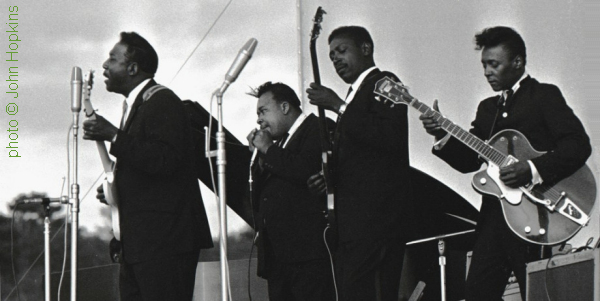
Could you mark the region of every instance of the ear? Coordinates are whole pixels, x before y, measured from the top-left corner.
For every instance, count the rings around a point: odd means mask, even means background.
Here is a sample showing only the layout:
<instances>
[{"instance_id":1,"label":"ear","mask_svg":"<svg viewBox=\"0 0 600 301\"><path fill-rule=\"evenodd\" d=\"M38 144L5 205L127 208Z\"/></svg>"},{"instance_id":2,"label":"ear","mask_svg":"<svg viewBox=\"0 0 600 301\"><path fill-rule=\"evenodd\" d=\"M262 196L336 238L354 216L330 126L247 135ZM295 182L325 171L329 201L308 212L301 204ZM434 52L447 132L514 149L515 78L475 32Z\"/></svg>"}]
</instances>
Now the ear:
<instances>
[{"instance_id":1,"label":"ear","mask_svg":"<svg viewBox=\"0 0 600 301\"><path fill-rule=\"evenodd\" d=\"M132 62L134 63L130 63L127 67L127 70L129 75L134 76L138 74L139 70L138 64L136 62Z\"/></svg>"},{"instance_id":2,"label":"ear","mask_svg":"<svg viewBox=\"0 0 600 301\"><path fill-rule=\"evenodd\" d=\"M513 63L515 67L515 68L520 69L524 67L523 63L523 59L522 56L518 55L517 55L514 60Z\"/></svg>"},{"instance_id":3,"label":"ear","mask_svg":"<svg viewBox=\"0 0 600 301\"><path fill-rule=\"evenodd\" d=\"M288 114L290 110L290 106L288 102L286 101L284 101L280 104L281 108L281 109L284 115L287 115Z\"/></svg>"},{"instance_id":4,"label":"ear","mask_svg":"<svg viewBox=\"0 0 600 301\"><path fill-rule=\"evenodd\" d=\"M369 56L373 53L373 49L372 44L364 42L361 46L361 50L364 56Z\"/></svg>"}]
</instances>

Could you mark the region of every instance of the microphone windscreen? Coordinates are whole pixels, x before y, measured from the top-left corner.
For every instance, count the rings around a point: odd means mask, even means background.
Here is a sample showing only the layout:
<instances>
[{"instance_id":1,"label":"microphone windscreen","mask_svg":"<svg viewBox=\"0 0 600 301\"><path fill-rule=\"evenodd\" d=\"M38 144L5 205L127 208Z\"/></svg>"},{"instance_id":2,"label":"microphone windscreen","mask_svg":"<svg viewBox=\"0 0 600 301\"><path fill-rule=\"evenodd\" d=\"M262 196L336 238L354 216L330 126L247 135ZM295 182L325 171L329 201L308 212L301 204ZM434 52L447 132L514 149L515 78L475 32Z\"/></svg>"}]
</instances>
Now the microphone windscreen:
<instances>
[{"instance_id":1,"label":"microphone windscreen","mask_svg":"<svg viewBox=\"0 0 600 301\"><path fill-rule=\"evenodd\" d=\"M71 108L72 112L80 112L81 108L82 88L82 72L81 68L77 67L73 67L71 77Z\"/></svg>"}]
</instances>

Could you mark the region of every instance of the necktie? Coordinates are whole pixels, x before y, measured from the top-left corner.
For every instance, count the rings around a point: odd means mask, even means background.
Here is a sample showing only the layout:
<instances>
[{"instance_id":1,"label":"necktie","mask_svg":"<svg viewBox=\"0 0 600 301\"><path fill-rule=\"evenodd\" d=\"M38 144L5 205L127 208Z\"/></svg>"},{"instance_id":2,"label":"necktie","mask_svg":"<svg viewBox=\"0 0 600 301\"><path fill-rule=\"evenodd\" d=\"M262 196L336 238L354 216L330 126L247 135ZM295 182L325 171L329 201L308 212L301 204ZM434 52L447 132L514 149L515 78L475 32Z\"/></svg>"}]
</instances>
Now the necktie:
<instances>
[{"instance_id":1,"label":"necktie","mask_svg":"<svg viewBox=\"0 0 600 301\"><path fill-rule=\"evenodd\" d=\"M352 92L353 90L352 86L350 86L347 93L345 100L346 104L349 102L347 101L349 96ZM341 119L342 115L343 114L339 114L336 120L336 123L339 123Z\"/></svg>"},{"instance_id":2,"label":"necktie","mask_svg":"<svg viewBox=\"0 0 600 301\"><path fill-rule=\"evenodd\" d=\"M286 141L289 136L289 133L285 133L287 134L284 134L277 144L279 147L283 148L284 145Z\"/></svg>"},{"instance_id":3,"label":"necktie","mask_svg":"<svg viewBox=\"0 0 600 301\"><path fill-rule=\"evenodd\" d=\"M122 116L120 124L120 129L123 129L126 121L126 115L128 107L128 105L126 99L123 102L123 109Z\"/></svg>"},{"instance_id":4,"label":"necktie","mask_svg":"<svg viewBox=\"0 0 600 301\"><path fill-rule=\"evenodd\" d=\"M512 89L510 89L505 91L505 96L503 104L504 108L505 107L509 104L509 101L511 101L513 94L514 93Z\"/></svg>"},{"instance_id":5,"label":"necktie","mask_svg":"<svg viewBox=\"0 0 600 301\"><path fill-rule=\"evenodd\" d=\"M353 90L352 86L350 86L347 93L345 100L347 100L349 95L351 94Z\"/></svg>"}]
</instances>

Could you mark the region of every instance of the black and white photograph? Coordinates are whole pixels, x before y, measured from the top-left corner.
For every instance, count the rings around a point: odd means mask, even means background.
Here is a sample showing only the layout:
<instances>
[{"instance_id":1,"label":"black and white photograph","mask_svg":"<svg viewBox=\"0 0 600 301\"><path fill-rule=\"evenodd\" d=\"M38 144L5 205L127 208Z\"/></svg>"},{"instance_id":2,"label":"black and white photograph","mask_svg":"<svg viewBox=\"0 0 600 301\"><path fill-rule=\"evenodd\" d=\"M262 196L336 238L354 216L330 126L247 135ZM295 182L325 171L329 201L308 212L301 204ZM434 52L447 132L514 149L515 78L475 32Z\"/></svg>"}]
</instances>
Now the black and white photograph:
<instances>
[{"instance_id":1,"label":"black and white photograph","mask_svg":"<svg viewBox=\"0 0 600 301\"><path fill-rule=\"evenodd\" d=\"M149 301L153 300L352 301L600 300L600 209L598 191L600 180L600 41L600 5L590 0L477 1L237 0L158 1L154 0L49 1L9 0L3 2L0 61L4 81L0 167L0 300L96 300Z\"/></svg>"}]
</instances>

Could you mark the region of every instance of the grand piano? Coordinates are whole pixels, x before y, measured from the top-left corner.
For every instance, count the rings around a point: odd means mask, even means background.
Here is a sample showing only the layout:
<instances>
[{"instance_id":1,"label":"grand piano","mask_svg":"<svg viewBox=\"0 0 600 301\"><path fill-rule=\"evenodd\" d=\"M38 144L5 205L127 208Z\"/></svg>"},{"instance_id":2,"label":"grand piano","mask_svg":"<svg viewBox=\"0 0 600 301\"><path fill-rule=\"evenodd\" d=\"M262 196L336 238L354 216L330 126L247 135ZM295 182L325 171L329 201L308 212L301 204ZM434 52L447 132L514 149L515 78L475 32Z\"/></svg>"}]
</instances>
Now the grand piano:
<instances>
[{"instance_id":1,"label":"grand piano","mask_svg":"<svg viewBox=\"0 0 600 301\"><path fill-rule=\"evenodd\" d=\"M440 268L438 264L438 237L443 235L469 231L475 228L474 222L477 220L478 212L471 204L456 192L434 178L415 168L411 168L411 183L414 187L417 205L422 223L415 240L420 242L409 245L405 255L405 266L402 277L400 300L407 300L419 281L425 282L426 286L421 300L438 300L440 296ZM227 205L252 227L252 210L250 206L248 185L250 153L247 147L225 128L227 161L226 170ZM467 252L473 248L474 232L445 238L447 263L446 267L448 300L457 300L464 299L464 283L467 266ZM195 150L199 155L196 169L199 180L212 190L212 181L208 160L202 158L205 151L205 126L208 126L210 115L198 102L186 100L185 103L194 131ZM216 146L217 121L213 118L213 124L209 149L214 150ZM217 177L215 168L213 177ZM216 166L215 158L212 163Z\"/></svg>"}]
</instances>

